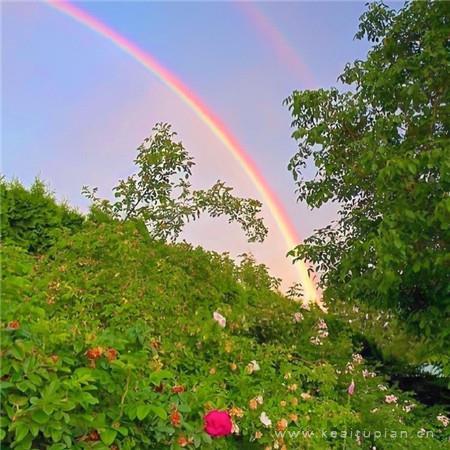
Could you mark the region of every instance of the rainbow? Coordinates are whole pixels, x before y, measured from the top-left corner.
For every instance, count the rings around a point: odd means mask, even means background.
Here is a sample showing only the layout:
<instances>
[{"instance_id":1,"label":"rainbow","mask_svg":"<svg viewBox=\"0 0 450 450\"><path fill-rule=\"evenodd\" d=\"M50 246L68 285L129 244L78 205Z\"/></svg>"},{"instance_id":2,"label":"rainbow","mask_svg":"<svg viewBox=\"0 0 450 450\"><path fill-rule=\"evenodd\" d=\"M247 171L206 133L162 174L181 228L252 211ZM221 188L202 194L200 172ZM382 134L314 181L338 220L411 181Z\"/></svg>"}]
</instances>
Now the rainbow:
<instances>
[{"instance_id":1,"label":"rainbow","mask_svg":"<svg viewBox=\"0 0 450 450\"><path fill-rule=\"evenodd\" d=\"M281 61L293 70L304 84L306 88L312 88L316 86L316 82L309 69L298 55L296 51L281 32L278 29L266 16L257 5L258 4L248 1L242 1L234 3L247 17L254 27L260 31L264 38L264 42L269 42L272 46Z\"/></svg>"},{"instance_id":2,"label":"rainbow","mask_svg":"<svg viewBox=\"0 0 450 450\"><path fill-rule=\"evenodd\" d=\"M295 247L301 240L297 234L280 201L272 190L255 164L226 126L182 81L166 68L161 65L154 57L102 22L81 9L64 0L46 0L47 4L89 28L98 34L108 39L138 62L153 74L192 109L192 110L230 152L246 173L264 200L284 239L288 249ZM308 273L308 268L305 262L301 261L296 265L304 293L305 300L312 301L318 301L318 294L315 286Z\"/></svg>"}]
</instances>

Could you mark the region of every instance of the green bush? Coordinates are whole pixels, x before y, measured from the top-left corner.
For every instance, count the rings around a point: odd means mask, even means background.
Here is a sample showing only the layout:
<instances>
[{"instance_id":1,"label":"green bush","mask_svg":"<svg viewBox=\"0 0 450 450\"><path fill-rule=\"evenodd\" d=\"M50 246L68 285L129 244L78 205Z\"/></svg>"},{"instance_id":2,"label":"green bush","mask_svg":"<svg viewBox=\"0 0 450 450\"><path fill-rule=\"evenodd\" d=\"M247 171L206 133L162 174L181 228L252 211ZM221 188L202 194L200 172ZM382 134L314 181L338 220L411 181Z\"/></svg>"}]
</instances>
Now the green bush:
<instances>
[{"instance_id":1,"label":"green bush","mask_svg":"<svg viewBox=\"0 0 450 450\"><path fill-rule=\"evenodd\" d=\"M48 192L44 183L37 178L29 191L16 181L8 182L1 178L0 182L1 220L1 241L9 241L21 246L34 253L41 253L51 246L64 230L74 231L80 228L83 222L83 217L65 204L58 205L55 201L53 195Z\"/></svg>"},{"instance_id":2,"label":"green bush","mask_svg":"<svg viewBox=\"0 0 450 450\"><path fill-rule=\"evenodd\" d=\"M26 449L107 449L211 448L220 449L251 448L301 448L319 449L342 448L437 449L446 447L445 426L435 418L444 411L421 406L412 396L393 387L356 353L350 332L338 316L304 308L276 291L277 280L271 278L264 267L255 263L251 257L244 257L241 263L235 263L229 257L184 244L168 244L151 240L139 224L132 222L87 222L75 233L58 233L45 255L36 256L11 243L3 243L2 300L1 436L3 448ZM228 410L239 430L228 437L213 439L203 431L203 416L211 409ZM383 431L407 431L410 438L362 437L350 436L350 430ZM423 428L434 433L434 438L413 437ZM226 318L226 327L221 327L213 318L214 311ZM351 397L346 390L353 379L357 387ZM263 425L261 418L263 411L272 423L270 427Z\"/></svg>"}]
</instances>

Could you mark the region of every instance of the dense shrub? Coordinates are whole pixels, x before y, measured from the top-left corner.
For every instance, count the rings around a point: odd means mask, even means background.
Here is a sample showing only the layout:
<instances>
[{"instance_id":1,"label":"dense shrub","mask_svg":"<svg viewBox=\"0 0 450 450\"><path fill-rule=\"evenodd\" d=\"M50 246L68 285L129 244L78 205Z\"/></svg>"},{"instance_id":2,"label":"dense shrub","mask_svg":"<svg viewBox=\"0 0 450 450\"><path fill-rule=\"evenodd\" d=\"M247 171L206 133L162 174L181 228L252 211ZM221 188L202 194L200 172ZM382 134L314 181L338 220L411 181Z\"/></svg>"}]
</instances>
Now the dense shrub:
<instances>
[{"instance_id":1,"label":"dense shrub","mask_svg":"<svg viewBox=\"0 0 450 450\"><path fill-rule=\"evenodd\" d=\"M16 181L8 182L1 178L0 183L1 217L1 241L12 241L34 253L43 252L53 244L61 233L65 231L73 231L79 229L83 222L83 217L77 212L65 204L60 205L56 203L53 196L46 188L42 181L37 178L29 191Z\"/></svg>"},{"instance_id":2,"label":"dense shrub","mask_svg":"<svg viewBox=\"0 0 450 450\"><path fill-rule=\"evenodd\" d=\"M304 308L275 291L277 281L269 277L265 268L246 256L240 265L228 257L184 244L167 244L151 240L137 222L87 222L77 233L61 233L45 255L34 256L11 242L2 245L2 404L0 437L5 448L25 449L104 448L139 449L192 447L201 448L303 448L318 449L341 448L446 448L445 425L436 418L443 410L423 406L408 394L394 388L356 353L350 332L338 316ZM214 439L203 431L203 416L212 409L227 410L236 426L232 435ZM381 431L384 436L356 437L355 430ZM416 433L422 428L434 433L434 438L419 438ZM409 432L408 438L385 436L385 429L390 433ZM227 320L224 328L213 317L215 311ZM356 391L350 396L347 389L353 379Z\"/></svg>"}]
</instances>

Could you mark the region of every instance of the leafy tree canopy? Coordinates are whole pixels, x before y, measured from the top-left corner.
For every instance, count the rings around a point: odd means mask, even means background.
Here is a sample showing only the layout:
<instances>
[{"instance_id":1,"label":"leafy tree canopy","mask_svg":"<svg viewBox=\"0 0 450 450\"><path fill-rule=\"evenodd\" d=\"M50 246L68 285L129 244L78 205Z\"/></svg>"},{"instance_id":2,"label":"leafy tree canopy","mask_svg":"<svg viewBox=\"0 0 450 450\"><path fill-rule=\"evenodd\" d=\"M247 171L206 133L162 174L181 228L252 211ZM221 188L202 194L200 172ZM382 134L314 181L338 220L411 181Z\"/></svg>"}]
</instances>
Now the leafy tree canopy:
<instances>
[{"instance_id":1,"label":"leafy tree canopy","mask_svg":"<svg viewBox=\"0 0 450 450\"><path fill-rule=\"evenodd\" d=\"M295 92L285 101L293 117L294 137L298 142L298 151L291 160L289 167L293 174L298 188L298 198L314 208L331 201L339 204L338 219L315 233L292 251L296 258L306 258L313 262L321 275L326 298L365 301L397 311L415 333L424 336L436 346L436 355L430 357L449 365L447 352L450 342L449 249L450 197L449 92L450 70L449 47L450 6L448 2L421 1L409 3L396 12L382 3L372 3L361 18L357 39L367 38L373 45L366 58L347 65L339 80L349 88L344 91L336 88ZM312 178L307 178L304 169L309 162L314 162L317 170Z\"/></svg>"},{"instance_id":2,"label":"leafy tree canopy","mask_svg":"<svg viewBox=\"0 0 450 450\"><path fill-rule=\"evenodd\" d=\"M258 200L234 197L232 189L219 180L208 190L193 190L190 181L194 160L185 149L182 143L175 141L176 133L172 132L170 125L159 123L153 129L153 135L145 140L138 148L135 163L138 168L137 173L130 176L125 180L120 180L118 185L114 188L115 202L99 199L96 195L97 189L82 188L85 195L93 201L94 210L105 212L117 219L138 219L144 221L153 238L175 241L188 221L198 219L202 213L207 213L212 217L227 216L230 222L236 222L240 224L250 242L263 241L268 231L259 215L262 205Z\"/></svg>"}]
</instances>

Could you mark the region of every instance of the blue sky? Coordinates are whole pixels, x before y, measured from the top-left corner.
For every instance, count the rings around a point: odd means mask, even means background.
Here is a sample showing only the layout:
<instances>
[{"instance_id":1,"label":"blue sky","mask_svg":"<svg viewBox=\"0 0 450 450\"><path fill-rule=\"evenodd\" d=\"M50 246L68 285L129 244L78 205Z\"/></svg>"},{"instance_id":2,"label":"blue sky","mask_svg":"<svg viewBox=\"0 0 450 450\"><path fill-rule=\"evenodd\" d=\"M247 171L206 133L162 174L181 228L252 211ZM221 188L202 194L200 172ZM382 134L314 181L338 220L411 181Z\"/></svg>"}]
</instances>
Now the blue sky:
<instances>
[{"instance_id":1,"label":"blue sky","mask_svg":"<svg viewBox=\"0 0 450 450\"><path fill-rule=\"evenodd\" d=\"M236 194L258 196L248 179L220 143L179 99L154 77L109 41L41 2L3 2L2 53L2 171L8 178L17 177L28 185L37 174L48 182L58 195L83 209L88 205L79 193L82 185L95 185L106 197L119 177L127 176L131 172L135 149L157 121L169 121L197 161L194 183L202 188L220 178L236 187ZM296 203L293 180L286 167L296 147L290 136L290 117L282 102L293 90L307 87L304 80L277 52L272 42L252 22L236 2L110 2L98 1L75 3L150 53L180 78L212 108L245 147L283 202L301 236L308 236L313 229L326 224L333 215L332 206L311 213L305 205ZM359 17L365 9L364 2L270 2L253 4L282 35L311 73L317 87L333 86L346 62L365 56L368 43L353 40ZM270 217L266 217L272 236L261 246L247 244L238 229L221 221L204 220L188 228L185 235L188 240L218 251L230 250L235 255L249 250L272 268L274 273L290 281L296 276L284 256L286 249Z\"/></svg>"}]
</instances>

